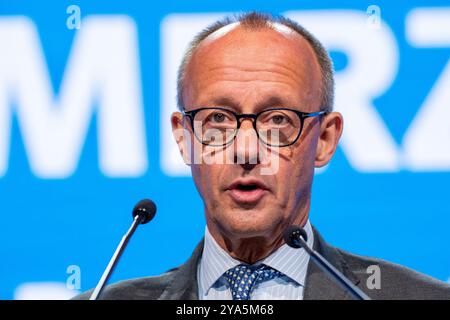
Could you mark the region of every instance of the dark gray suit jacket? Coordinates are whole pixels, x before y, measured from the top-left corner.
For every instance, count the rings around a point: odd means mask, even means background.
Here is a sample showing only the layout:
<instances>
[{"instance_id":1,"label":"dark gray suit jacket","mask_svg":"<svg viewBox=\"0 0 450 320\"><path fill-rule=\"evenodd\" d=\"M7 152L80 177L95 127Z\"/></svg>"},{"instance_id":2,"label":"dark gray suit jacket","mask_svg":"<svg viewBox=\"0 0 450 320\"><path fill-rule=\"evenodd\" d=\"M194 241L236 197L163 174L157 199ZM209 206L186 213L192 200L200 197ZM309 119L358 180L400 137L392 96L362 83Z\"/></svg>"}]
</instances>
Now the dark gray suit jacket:
<instances>
[{"instance_id":1,"label":"dark gray suit jacket","mask_svg":"<svg viewBox=\"0 0 450 320\"><path fill-rule=\"evenodd\" d=\"M381 260L352 254L328 245L314 228L315 241L314 248L347 277L373 299L450 299L450 286L447 284L404 267ZM131 300L198 300L197 266L202 254L203 246L203 241L201 241L187 262L158 276L141 278L123 281L108 286L103 292L102 299L118 300L122 299ZM326 276L310 259L305 282L304 299L336 299L343 300L352 298ZM373 265L379 266L381 279L379 289L368 286L366 282L373 283L372 279L368 279L373 273L368 273L367 268ZM75 299L88 299L91 291L78 295Z\"/></svg>"}]
</instances>

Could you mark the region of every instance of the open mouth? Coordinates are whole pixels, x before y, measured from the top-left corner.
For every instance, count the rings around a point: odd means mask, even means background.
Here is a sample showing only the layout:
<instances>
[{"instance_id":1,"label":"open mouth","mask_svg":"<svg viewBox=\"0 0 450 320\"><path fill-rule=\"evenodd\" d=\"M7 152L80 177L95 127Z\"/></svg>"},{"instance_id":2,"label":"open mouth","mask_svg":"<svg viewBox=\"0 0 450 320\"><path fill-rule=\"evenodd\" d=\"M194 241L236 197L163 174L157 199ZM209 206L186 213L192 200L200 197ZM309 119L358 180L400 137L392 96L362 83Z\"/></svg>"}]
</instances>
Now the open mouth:
<instances>
[{"instance_id":1,"label":"open mouth","mask_svg":"<svg viewBox=\"0 0 450 320\"><path fill-rule=\"evenodd\" d=\"M268 191L266 187L261 183L257 181L251 181L243 182L239 181L232 184L227 190L229 194L234 201L238 203L247 204L253 204L259 201L265 196Z\"/></svg>"},{"instance_id":2,"label":"open mouth","mask_svg":"<svg viewBox=\"0 0 450 320\"><path fill-rule=\"evenodd\" d=\"M236 187L237 190L246 191L251 191L257 189L261 188L257 185L255 184L250 184L246 185L242 184L238 184Z\"/></svg>"}]
</instances>

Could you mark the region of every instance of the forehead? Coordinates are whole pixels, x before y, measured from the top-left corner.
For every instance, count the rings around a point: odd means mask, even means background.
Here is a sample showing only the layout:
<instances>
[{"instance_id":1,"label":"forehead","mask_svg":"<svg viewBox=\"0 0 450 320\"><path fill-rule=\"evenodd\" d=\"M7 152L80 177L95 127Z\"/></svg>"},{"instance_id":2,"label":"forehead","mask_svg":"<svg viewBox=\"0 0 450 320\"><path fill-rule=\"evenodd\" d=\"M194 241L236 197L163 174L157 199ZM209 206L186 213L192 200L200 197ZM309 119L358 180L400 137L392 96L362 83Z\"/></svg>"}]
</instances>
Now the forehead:
<instances>
[{"instance_id":1,"label":"forehead","mask_svg":"<svg viewBox=\"0 0 450 320\"><path fill-rule=\"evenodd\" d=\"M292 92L297 99L308 100L314 99L319 94L321 77L318 63L312 47L301 35L284 25L274 24L272 29L268 28L250 29L235 23L224 27L211 34L200 44L190 60L186 69L186 79L183 97L188 99L213 92L217 94L226 89L245 94L245 88L253 89L257 86L276 90L282 88L284 92Z\"/></svg>"},{"instance_id":2,"label":"forehead","mask_svg":"<svg viewBox=\"0 0 450 320\"><path fill-rule=\"evenodd\" d=\"M252 59L256 56L264 58L258 62L266 63L276 60L280 63L290 64L298 69L309 68L304 71L311 71L312 67L318 66L314 52L309 43L299 34L286 26L279 24L272 24L272 28L264 28L252 29L248 27L244 27L237 23L232 23L216 31L211 34L201 42L191 60L193 66L199 67L206 64L225 64L239 61L242 64L251 64L251 62L258 63Z\"/></svg>"}]
</instances>

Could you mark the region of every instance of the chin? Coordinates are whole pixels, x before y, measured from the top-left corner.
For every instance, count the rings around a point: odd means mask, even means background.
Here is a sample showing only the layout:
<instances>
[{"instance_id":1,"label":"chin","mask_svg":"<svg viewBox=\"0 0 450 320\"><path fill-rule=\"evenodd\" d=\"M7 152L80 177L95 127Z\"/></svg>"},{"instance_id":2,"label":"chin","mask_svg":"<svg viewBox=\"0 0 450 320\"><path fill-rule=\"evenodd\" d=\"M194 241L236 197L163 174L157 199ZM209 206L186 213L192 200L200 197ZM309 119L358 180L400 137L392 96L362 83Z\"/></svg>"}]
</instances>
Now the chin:
<instances>
[{"instance_id":1,"label":"chin","mask_svg":"<svg viewBox=\"0 0 450 320\"><path fill-rule=\"evenodd\" d=\"M234 211L232 217L226 217L229 219L224 219L221 224L224 226L225 231L234 237L244 238L253 237L266 236L272 234L274 226L279 223L278 219L274 220L273 217L269 217L260 210L253 210L257 212L250 212L246 210L239 210L238 212Z\"/></svg>"}]
</instances>

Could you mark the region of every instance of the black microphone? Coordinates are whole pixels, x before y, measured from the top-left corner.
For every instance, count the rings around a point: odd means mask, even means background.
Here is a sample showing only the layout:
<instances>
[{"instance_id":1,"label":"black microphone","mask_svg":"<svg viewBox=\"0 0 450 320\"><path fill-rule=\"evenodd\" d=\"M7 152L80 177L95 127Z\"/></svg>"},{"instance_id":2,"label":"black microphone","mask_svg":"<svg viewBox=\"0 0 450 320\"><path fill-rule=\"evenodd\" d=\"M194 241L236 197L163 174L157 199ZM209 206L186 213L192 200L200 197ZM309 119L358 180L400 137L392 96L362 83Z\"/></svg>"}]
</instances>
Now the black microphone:
<instances>
[{"instance_id":1,"label":"black microphone","mask_svg":"<svg viewBox=\"0 0 450 320\"><path fill-rule=\"evenodd\" d=\"M137 203L132 211L133 221L129 229L123 237L105 270L102 276L90 297L89 300L97 300L100 296L102 292L121 256L126 246L134 232L139 224L145 224L151 221L154 217L156 213L156 206L154 202L148 199L143 199Z\"/></svg>"},{"instance_id":2,"label":"black microphone","mask_svg":"<svg viewBox=\"0 0 450 320\"><path fill-rule=\"evenodd\" d=\"M307 235L304 229L298 226L291 226L285 231L284 236L284 240L290 247L295 248L303 248L310 256L316 265L329 276L331 280L332 280L347 292L355 299L362 300L370 300L372 299L368 296L360 289L356 286L338 270L332 265L322 256L316 251L312 248L310 248L306 242L307 240Z\"/></svg>"}]
</instances>

